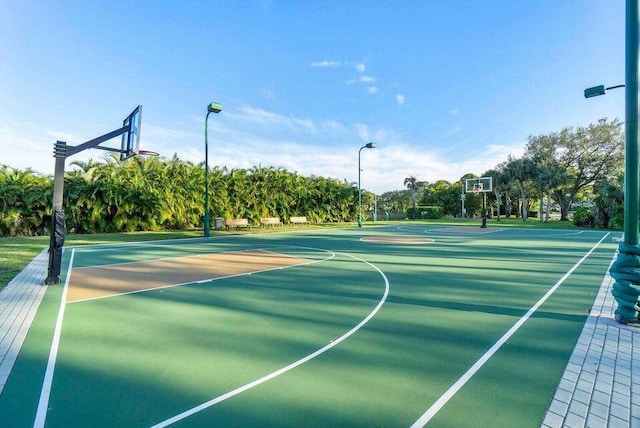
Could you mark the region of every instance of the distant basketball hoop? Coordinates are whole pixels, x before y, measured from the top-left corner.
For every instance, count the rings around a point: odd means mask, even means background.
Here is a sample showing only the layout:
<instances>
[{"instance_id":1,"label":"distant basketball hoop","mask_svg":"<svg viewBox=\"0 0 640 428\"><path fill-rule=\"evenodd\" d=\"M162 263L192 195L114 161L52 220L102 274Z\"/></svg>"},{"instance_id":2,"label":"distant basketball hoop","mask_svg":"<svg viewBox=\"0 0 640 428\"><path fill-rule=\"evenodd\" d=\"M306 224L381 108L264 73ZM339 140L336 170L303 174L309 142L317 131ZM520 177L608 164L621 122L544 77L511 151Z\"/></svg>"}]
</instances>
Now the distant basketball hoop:
<instances>
[{"instance_id":1,"label":"distant basketball hoop","mask_svg":"<svg viewBox=\"0 0 640 428\"><path fill-rule=\"evenodd\" d=\"M481 193L489 193L493 191L493 182L492 177L479 177L475 178L470 178L465 180L465 193L473 193L476 197Z\"/></svg>"},{"instance_id":2,"label":"distant basketball hoop","mask_svg":"<svg viewBox=\"0 0 640 428\"><path fill-rule=\"evenodd\" d=\"M486 194L493 191L493 181L492 177L479 177L475 178L470 178L465 180L465 193L473 193L474 196L480 196L482 193L482 223L481 228L486 228Z\"/></svg>"}]
</instances>

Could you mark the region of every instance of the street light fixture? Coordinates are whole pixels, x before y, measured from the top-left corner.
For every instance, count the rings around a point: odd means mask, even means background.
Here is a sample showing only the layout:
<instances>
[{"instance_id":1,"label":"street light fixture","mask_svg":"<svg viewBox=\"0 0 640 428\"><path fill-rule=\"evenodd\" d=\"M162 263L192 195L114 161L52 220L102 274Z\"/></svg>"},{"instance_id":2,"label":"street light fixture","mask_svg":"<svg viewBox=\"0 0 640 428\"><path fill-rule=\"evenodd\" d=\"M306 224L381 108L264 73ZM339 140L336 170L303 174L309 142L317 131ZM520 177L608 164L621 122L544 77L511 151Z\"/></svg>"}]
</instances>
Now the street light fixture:
<instances>
[{"instance_id":1,"label":"street light fixture","mask_svg":"<svg viewBox=\"0 0 640 428\"><path fill-rule=\"evenodd\" d=\"M361 151L365 148L369 149L377 147L375 142L370 142L360 148L358 154L358 227L362 227L362 219L361 196L361 187L360 183L361 179L361 174L360 159Z\"/></svg>"},{"instance_id":2,"label":"street light fixture","mask_svg":"<svg viewBox=\"0 0 640 428\"><path fill-rule=\"evenodd\" d=\"M204 225L204 236L209 238L210 234L210 221L209 202L208 179L208 118L210 113L217 113L221 112L223 108L222 104L215 102L213 102L208 105L207 109L207 113L205 121L205 202Z\"/></svg>"},{"instance_id":3,"label":"street light fixture","mask_svg":"<svg viewBox=\"0 0 640 428\"><path fill-rule=\"evenodd\" d=\"M588 88L584 90L584 94L585 98L589 98L597 96L604 95L606 90L609 90L624 87L626 86L623 83L622 85L618 85L604 88L606 87L603 85L601 85L593 87Z\"/></svg>"}]
</instances>

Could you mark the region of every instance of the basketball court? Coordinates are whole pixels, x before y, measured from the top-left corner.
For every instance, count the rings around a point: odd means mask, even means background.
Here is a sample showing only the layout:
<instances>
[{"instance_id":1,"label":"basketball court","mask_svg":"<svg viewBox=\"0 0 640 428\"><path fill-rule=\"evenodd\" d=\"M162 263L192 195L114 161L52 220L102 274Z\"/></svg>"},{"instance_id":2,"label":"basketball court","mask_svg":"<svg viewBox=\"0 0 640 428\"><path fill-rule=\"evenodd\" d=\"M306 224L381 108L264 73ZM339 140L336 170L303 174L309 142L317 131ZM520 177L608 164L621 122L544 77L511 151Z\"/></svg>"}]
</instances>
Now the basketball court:
<instances>
[{"instance_id":1,"label":"basketball court","mask_svg":"<svg viewBox=\"0 0 640 428\"><path fill-rule=\"evenodd\" d=\"M611 233L595 231L553 231L486 228L438 228L412 225L270 233L144 243L64 248L60 286L48 286L30 331L0 396L0 416L12 426L68 427L73 426L424 426L540 426L616 248Z\"/></svg>"}]
</instances>

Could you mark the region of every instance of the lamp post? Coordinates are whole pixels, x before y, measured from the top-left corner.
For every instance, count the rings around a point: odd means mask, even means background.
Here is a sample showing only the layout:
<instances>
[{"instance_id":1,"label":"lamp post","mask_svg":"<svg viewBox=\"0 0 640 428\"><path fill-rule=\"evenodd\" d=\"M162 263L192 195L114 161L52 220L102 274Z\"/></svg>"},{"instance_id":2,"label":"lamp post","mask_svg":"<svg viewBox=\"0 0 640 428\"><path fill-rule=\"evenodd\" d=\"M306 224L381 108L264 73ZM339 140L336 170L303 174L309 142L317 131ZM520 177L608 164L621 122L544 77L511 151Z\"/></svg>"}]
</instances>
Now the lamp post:
<instances>
[{"instance_id":1,"label":"lamp post","mask_svg":"<svg viewBox=\"0 0 640 428\"><path fill-rule=\"evenodd\" d=\"M207 110L207 114L205 120L205 196L204 229L204 236L209 238L210 234L210 221L209 202L208 179L208 118L210 113L219 113L223 108L222 104L213 102L208 105Z\"/></svg>"},{"instance_id":2,"label":"lamp post","mask_svg":"<svg viewBox=\"0 0 640 428\"><path fill-rule=\"evenodd\" d=\"M640 0L626 0L625 13L625 84L606 88L602 85L586 89L585 98L602 95L609 89L625 87L625 176L624 199L624 240L620 241L616 260L610 268L611 277L615 279L611 293L616 299L618 306L615 312L615 318L620 323L640 326L640 290L638 286L640 282L640 252L638 222L639 222L640 186L638 147L638 113L639 101L638 97L639 79L638 75L640 36L639 32Z\"/></svg>"},{"instance_id":3,"label":"lamp post","mask_svg":"<svg viewBox=\"0 0 640 428\"><path fill-rule=\"evenodd\" d=\"M360 159L361 155L361 151L365 148L369 149L377 147L375 142L370 142L360 148L358 154L358 227L362 227L362 218L361 195L361 169L360 165L361 165Z\"/></svg>"}]
</instances>

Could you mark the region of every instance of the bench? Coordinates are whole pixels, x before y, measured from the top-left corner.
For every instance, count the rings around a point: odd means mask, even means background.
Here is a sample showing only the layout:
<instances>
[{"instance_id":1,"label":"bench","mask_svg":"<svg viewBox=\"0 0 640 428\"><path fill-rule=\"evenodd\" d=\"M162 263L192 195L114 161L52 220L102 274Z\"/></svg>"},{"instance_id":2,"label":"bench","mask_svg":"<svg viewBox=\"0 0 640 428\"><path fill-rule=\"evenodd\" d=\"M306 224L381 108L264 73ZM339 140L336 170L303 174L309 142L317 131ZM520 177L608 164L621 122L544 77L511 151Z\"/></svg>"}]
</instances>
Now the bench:
<instances>
[{"instance_id":1,"label":"bench","mask_svg":"<svg viewBox=\"0 0 640 428\"><path fill-rule=\"evenodd\" d=\"M310 222L308 221L306 216L300 216L296 217L290 217L290 224L294 225L297 224L306 224L310 225Z\"/></svg>"},{"instance_id":2,"label":"bench","mask_svg":"<svg viewBox=\"0 0 640 428\"><path fill-rule=\"evenodd\" d=\"M272 228L276 225L280 226L284 226L280 219L280 217L269 217L267 218L262 218L260 219L260 223L261 227L264 227L270 225Z\"/></svg>"},{"instance_id":3,"label":"bench","mask_svg":"<svg viewBox=\"0 0 640 428\"><path fill-rule=\"evenodd\" d=\"M239 219L229 219L225 220L225 225L227 230L228 230L232 227L236 227L234 228L239 229L243 227L251 229L252 225L250 224L249 223L247 218L243 218Z\"/></svg>"}]
</instances>

